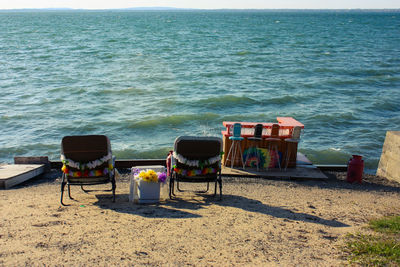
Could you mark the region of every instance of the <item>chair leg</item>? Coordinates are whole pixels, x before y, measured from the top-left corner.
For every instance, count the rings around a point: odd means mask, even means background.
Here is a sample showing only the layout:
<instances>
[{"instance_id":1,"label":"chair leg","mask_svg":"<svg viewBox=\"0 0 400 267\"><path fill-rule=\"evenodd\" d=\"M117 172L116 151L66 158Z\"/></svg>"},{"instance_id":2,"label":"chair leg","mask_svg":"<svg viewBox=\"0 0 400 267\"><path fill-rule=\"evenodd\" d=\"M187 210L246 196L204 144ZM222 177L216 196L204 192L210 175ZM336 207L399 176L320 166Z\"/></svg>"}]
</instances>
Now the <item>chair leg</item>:
<instances>
[{"instance_id":1,"label":"chair leg","mask_svg":"<svg viewBox=\"0 0 400 267\"><path fill-rule=\"evenodd\" d=\"M233 168L234 163L236 159L236 143L234 140L232 145L233 147L233 151L231 157L231 168Z\"/></svg>"},{"instance_id":2,"label":"chair leg","mask_svg":"<svg viewBox=\"0 0 400 267\"><path fill-rule=\"evenodd\" d=\"M113 202L115 202L115 197L116 185L115 176L112 180L112 190L113 198Z\"/></svg>"},{"instance_id":3,"label":"chair leg","mask_svg":"<svg viewBox=\"0 0 400 267\"><path fill-rule=\"evenodd\" d=\"M181 190L179 185L179 181L176 182L177 186L177 190L180 192L183 192L183 190Z\"/></svg>"},{"instance_id":4,"label":"chair leg","mask_svg":"<svg viewBox=\"0 0 400 267\"><path fill-rule=\"evenodd\" d=\"M232 164L232 159L229 158L229 157L232 152L233 147L234 143L234 142L233 140L231 145L225 161L225 167L227 164L228 160L231 161ZM231 167L232 169L232 166Z\"/></svg>"},{"instance_id":5,"label":"chair leg","mask_svg":"<svg viewBox=\"0 0 400 267\"><path fill-rule=\"evenodd\" d=\"M266 167L270 170L272 168L271 166L270 168L272 159L271 155L273 151L274 147L273 149L273 144L269 143L268 146L268 156L270 159L269 165Z\"/></svg>"},{"instance_id":6,"label":"chair leg","mask_svg":"<svg viewBox=\"0 0 400 267\"><path fill-rule=\"evenodd\" d=\"M281 169L280 160L278 148L278 146L275 142L274 144L269 144L268 149L269 153L273 152L274 155L277 160L279 169Z\"/></svg>"},{"instance_id":7,"label":"chair leg","mask_svg":"<svg viewBox=\"0 0 400 267\"><path fill-rule=\"evenodd\" d=\"M246 166L249 159L249 157L250 153L253 148L253 144L251 142L251 146L249 146L248 150L244 164ZM251 163L249 166L251 167Z\"/></svg>"},{"instance_id":8,"label":"chair leg","mask_svg":"<svg viewBox=\"0 0 400 267\"><path fill-rule=\"evenodd\" d=\"M63 198L64 190L66 184L64 174L63 175L61 186L61 197L60 201L61 205L66 206L63 202Z\"/></svg>"},{"instance_id":9,"label":"chair leg","mask_svg":"<svg viewBox=\"0 0 400 267\"><path fill-rule=\"evenodd\" d=\"M202 191L196 191L196 193L207 193L209 190L209 182L207 182L207 189Z\"/></svg>"},{"instance_id":10,"label":"chair leg","mask_svg":"<svg viewBox=\"0 0 400 267\"><path fill-rule=\"evenodd\" d=\"M83 185L81 185L82 192L83 191L86 193L98 191L108 192L114 190L112 189L103 189L99 190L101 189L97 190L91 190L85 189L84 190Z\"/></svg>"},{"instance_id":11,"label":"chair leg","mask_svg":"<svg viewBox=\"0 0 400 267\"><path fill-rule=\"evenodd\" d=\"M220 200L222 200L222 182L221 173L219 173L219 177L218 181L220 189Z\"/></svg>"},{"instance_id":12,"label":"chair leg","mask_svg":"<svg viewBox=\"0 0 400 267\"><path fill-rule=\"evenodd\" d=\"M239 164L241 160L242 163L243 169L244 171L245 169L245 165L243 161L243 153L241 147L240 142L238 142L238 146L240 154L240 159Z\"/></svg>"},{"instance_id":13,"label":"chair leg","mask_svg":"<svg viewBox=\"0 0 400 267\"><path fill-rule=\"evenodd\" d=\"M278 162L278 166L281 171L281 169L280 159L279 154L278 147L279 146L275 145L275 149L276 157Z\"/></svg>"},{"instance_id":14,"label":"chair leg","mask_svg":"<svg viewBox=\"0 0 400 267\"><path fill-rule=\"evenodd\" d=\"M68 195L70 199L73 199L70 192L71 192L70 188L70 184L67 185L68 189Z\"/></svg>"},{"instance_id":15,"label":"chair leg","mask_svg":"<svg viewBox=\"0 0 400 267\"><path fill-rule=\"evenodd\" d=\"M259 171L260 159L260 155L261 157L260 152L258 148L258 146L256 146L255 149L256 149L256 153L257 163L256 162L257 166L257 171Z\"/></svg>"},{"instance_id":16,"label":"chair leg","mask_svg":"<svg viewBox=\"0 0 400 267\"><path fill-rule=\"evenodd\" d=\"M173 181L170 177L169 182L169 198L172 199L172 187Z\"/></svg>"},{"instance_id":17,"label":"chair leg","mask_svg":"<svg viewBox=\"0 0 400 267\"><path fill-rule=\"evenodd\" d=\"M171 196L175 196L174 190L175 184L174 186L175 179L173 177L173 173L170 178L169 191L170 191L169 194L170 199L173 199L173 197Z\"/></svg>"},{"instance_id":18,"label":"chair leg","mask_svg":"<svg viewBox=\"0 0 400 267\"><path fill-rule=\"evenodd\" d=\"M285 154L284 161L285 159L285 169L284 167L285 171L286 171L288 167L290 158L290 152L288 148Z\"/></svg>"}]
</instances>

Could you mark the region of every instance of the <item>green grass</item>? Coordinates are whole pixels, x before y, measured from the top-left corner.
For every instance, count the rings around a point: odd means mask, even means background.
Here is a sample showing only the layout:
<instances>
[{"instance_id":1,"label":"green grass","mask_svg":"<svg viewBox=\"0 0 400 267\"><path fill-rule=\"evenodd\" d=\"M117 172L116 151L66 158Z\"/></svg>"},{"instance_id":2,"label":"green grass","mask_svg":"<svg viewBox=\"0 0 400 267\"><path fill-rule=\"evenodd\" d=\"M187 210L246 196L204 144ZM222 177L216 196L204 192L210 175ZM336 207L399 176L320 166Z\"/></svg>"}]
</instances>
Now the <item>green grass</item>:
<instances>
[{"instance_id":1,"label":"green grass","mask_svg":"<svg viewBox=\"0 0 400 267\"><path fill-rule=\"evenodd\" d=\"M392 217L387 217L380 219L370 221L369 226L374 230L378 232L384 233L395 234L400 234L400 216L390 216Z\"/></svg>"},{"instance_id":2,"label":"green grass","mask_svg":"<svg viewBox=\"0 0 400 267\"><path fill-rule=\"evenodd\" d=\"M373 235L366 235L361 233L348 235L345 251L349 252L349 259L350 263L357 263L366 266L400 266L400 216L393 216L371 221L370 220L369 227L377 233Z\"/></svg>"}]
</instances>

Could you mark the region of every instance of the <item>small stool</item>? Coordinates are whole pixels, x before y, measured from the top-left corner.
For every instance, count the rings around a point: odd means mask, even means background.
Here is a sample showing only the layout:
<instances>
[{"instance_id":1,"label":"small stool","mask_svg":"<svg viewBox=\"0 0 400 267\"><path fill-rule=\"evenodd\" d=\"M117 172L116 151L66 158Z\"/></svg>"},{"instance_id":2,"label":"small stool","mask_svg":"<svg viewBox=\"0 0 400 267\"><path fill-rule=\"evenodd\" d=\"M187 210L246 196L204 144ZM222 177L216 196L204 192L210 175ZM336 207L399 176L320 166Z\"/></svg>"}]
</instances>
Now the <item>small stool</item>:
<instances>
[{"instance_id":1,"label":"small stool","mask_svg":"<svg viewBox=\"0 0 400 267\"><path fill-rule=\"evenodd\" d=\"M292 150L290 148L294 145L296 145L297 148L297 144L300 142L301 128L300 126L295 126L293 129L292 136L291 138L287 138L285 139L286 145L286 150L284 160L285 158L285 170L286 170L289 164L290 159Z\"/></svg>"},{"instance_id":2,"label":"small stool","mask_svg":"<svg viewBox=\"0 0 400 267\"><path fill-rule=\"evenodd\" d=\"M225 163L229 160L231 163L231 168L233 168L234 162L236 158L237 151L239 150L240 156L240 160L243 166L243 170L245 167L243 160L243 155L241 147L241 141L245 138L241 137L241 124L236 122L233 126L233 135L228 138L233 141L232 142L232 143L227 156ZM231 158L228 157L231 156Z\"/></svg>"},{"instance_id":3,"label":"small stool","mask_svg":"<svg viewBox=\"0 0 400 267\"><path fill-rule=\"evenodd\" d=\"M265 139L267 142L268 140L268 147L269 155L271 155L271 153L277 158L278 164L279 169L281 169L279 154L278 145L281 140L279 137L279 125L277 124L273 124L271 130L271 135L270 137Z\"/></svg>"},{"instance_id":4,"label":"small stool","mask_svg":"<svg viewBox=\"0 0 400 267\"><path fill-rule=\"evenodd\" d=\"M257 124L254 128L254 135L253 137L249 137L246 139L252 143L252 144L253 145L248 148L248 154L247 152L245 163L245 167L247 163L249 158L249 152L251 149L255 149L256 153L257 163L257 171L259 170L260 158L260 153L258 143L262 141L263 140L262 136L263 126L262 124Z\"/></svg>"}]
</instances>

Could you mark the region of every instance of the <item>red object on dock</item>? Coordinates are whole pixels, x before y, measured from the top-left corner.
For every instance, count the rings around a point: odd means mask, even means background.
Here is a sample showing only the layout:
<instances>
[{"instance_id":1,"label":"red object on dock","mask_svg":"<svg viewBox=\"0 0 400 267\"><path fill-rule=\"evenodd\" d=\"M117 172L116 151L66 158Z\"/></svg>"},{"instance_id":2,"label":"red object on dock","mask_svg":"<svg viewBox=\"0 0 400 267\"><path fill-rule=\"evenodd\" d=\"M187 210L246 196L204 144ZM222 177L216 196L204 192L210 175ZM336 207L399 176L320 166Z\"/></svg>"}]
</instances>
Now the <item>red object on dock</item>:
<instances>
[{"instance_id":1,"label":"red object on dock","mask_svg":"<svg viewBox=\"0 0 400 267\"><path fill-rule=\"evenodd\" d=\"M362 183L362 178L364 166L364 161L362 160L362 156L358 155L353 155L353 158L350 159L348 163L347 176L346 181L350 183L351 183L355 182Z\"/></svg>"}]
</instances>

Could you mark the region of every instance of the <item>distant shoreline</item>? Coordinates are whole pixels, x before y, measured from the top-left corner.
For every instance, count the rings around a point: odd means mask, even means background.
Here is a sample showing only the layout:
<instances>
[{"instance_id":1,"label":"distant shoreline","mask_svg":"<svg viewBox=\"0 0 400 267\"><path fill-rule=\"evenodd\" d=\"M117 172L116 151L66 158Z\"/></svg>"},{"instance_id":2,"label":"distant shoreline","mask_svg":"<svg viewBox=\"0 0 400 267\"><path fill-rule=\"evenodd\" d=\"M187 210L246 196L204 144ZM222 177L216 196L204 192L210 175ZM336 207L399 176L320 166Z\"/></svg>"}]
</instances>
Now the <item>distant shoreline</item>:
<instances>
[{"instance_id":1,"label":"distant shoreline","mask_svg":"<svg viewBox=\"0 0 400 267\"><path fill-rule=\"evenodd\" d=\"M211 11L209 12L219 11L242 12L242 11L263 12L324 12L328 13L335 12L355 12L359 13L372 12L380 12L385 13L400 12L400 8L394 9L387 8L377 9L364 9L360 8L354 9L228 9L203 9L185 8L163 7L138 7L136 8L125 8L103 9L85 9L63 8L34 8L12 9L0 9L0 12L23 12L42 11L47 12L66 11L70 12L77 11L91 11L95 12L102 11L167 11L165 12L172 11Z\"/></svg>"}]
</instances>

